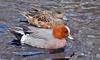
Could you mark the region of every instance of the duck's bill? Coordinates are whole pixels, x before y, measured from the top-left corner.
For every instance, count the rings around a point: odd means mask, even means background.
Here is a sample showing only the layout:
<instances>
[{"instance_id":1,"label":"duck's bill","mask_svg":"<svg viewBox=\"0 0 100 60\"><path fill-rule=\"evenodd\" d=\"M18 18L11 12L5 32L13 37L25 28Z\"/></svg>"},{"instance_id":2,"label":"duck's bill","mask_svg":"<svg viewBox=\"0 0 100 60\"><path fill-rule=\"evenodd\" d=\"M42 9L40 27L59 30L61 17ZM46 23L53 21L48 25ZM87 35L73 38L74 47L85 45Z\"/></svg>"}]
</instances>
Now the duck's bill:
<instances>
[{"instance_id":1,"label":"duck's bill","mask_svg":"<svg viewBox=\"0 0 100 60\"><path fill-rule=\"evenodd\" d=\"M67 21L69 19L65 16L64 15L62 19Z\"/></svg>"},{"instance_id":2,"label":"duck's bill","mask_svg":"<svg viewBox=\"0 0 100 60\"><path fill-rule=\"evenodd\" d=\"M72 40L75 39L70 35L67 37Z\"/></svg>"}]
</instances>

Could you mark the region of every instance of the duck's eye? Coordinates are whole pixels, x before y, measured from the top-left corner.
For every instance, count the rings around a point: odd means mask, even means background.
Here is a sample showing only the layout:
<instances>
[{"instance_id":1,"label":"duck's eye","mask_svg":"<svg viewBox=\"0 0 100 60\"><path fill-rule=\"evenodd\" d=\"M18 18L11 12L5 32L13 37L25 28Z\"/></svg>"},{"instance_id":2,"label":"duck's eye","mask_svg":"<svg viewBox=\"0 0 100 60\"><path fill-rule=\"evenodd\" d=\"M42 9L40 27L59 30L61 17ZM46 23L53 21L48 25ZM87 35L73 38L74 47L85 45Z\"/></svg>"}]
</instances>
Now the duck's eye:
<instances>
[{"instance_id":1,"label":"duck's eye","mask_svg":"<svg viewBox=\"0 0 100 60\"><path fill-rule=\"evenodd\" d=\"M67 29L65 32L64 30L64 33L68 33Z\"/></svg>"},{"instance_id":2,"label":"duck's eye","mask_svg":"<svg viewBox=\"0 0 100 60\"><path fill-rule=\"evenodd\" d=\"M56 12L59 14L61 14L61 12Z\"/></svg>"},{"instance_id":3,"label":"duck's eye","mask_svg":"<svg viewBox=\"0 0 100 60\"><path fill-rule=\"evenodd\" d=\"M36 10L35 8L34 11L38 12L37 8Z\"/></svg>"}]
</instances>

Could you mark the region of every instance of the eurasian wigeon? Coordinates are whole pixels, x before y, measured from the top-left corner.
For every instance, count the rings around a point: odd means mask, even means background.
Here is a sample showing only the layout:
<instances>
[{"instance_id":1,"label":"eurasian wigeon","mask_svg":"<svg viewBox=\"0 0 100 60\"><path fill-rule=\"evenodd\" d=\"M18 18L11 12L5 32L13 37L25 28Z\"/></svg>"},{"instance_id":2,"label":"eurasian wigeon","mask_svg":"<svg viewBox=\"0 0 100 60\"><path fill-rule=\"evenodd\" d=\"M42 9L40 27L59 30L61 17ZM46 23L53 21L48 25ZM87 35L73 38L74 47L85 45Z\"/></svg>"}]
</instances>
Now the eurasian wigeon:
<instances>
[{"instance_id":1,"label":"eurasian wigeon","mask_svg":"<svg viewBox=\"0 0 100 60\"><path fill-rule=\"evenodd\" d=\"M42 10L34 8L31 9L33 10L29 10L26 12L20 12L22 15L26 17L29 23L29 24L34 25L38 27L47 28L52 28L54 24L55 26L57 23L61 23L61 24L65 22L62 20L62 19L64 15L64 9L62 8L56 8L49 11L47 10Z\"/></svg>"},{"instance_id":2,"label":"eurasian wigeon","mask_svg":"<svg viewBox=\"0 0 100 60\"><path fill-rule=\"evenodd\" d=\"M21 38L21 44L27 44L34 47L41 48L50 49L54 49L61 48L67 45L67 40L64 38L67 37L71 39L73 39L71 35L70 36L70 31L69 27L64 25L65 24L60 25L62 24L59 24L52 27L54 28L51 29L43 29L31 26L29 26L27 27L31 30L29 31L26 32L30 32L31 31L31 34L26 34L22 31L20 31L14 30L14 31L23 35Z\"/></svg>"}]
</instances>

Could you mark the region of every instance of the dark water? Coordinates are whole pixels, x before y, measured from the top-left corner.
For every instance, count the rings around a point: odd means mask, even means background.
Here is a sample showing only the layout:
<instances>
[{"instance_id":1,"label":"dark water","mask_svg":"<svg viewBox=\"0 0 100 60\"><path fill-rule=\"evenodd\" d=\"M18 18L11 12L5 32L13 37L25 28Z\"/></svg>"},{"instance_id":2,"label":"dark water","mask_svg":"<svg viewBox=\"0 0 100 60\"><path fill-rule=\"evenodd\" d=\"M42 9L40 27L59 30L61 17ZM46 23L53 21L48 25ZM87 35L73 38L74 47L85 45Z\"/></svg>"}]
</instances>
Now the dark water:
<instances>
[{"instance_id":1,"label":"dark water","mask_svg":"<svg viewBox=\"0 0 100 60\"><path fill-rule=\"evenodd\" d=\"M49 59L56 60L100 60L100 1L98 0L60 0L62 1L58 0L0 0L0 60L32 60L51 60ZM65 17L67 18L66 21L71 30L72 34L72 35L74 38L74 40L72 41L69 40L69 44L66 47L65 51L63 50L60 51L56 50L55 51L51 50L48 51L48 50L33 48L29 46L25 45L24 47L20 46L12 45L7 44L7 43L13 41L11 40L16 39L14 35L7 30L11 27L18 26L19 26L27 23L19 22L27 19L21 15L18 11L18 9L21 9L22 11L26 11L26 9L28 9L32 7L34 5L38 7L41 7L49 10L58 7L63 6L66 11ZM22 54L31 54L29 55L33 54L32 56L22 57L24 56L19 56L19 55ZM33 51L38 51L37 53L41 53L35 55L36 52ZM53 54L47 53L49 52L53 52ZM13 52L18 52L17 55ZM20 51L21 53L19 54ZM27 53L28 51L29 53ZM31 51L32 53L30 53ZM58 53L55 53L56 52Z\"/></svg>"}]
</instances>

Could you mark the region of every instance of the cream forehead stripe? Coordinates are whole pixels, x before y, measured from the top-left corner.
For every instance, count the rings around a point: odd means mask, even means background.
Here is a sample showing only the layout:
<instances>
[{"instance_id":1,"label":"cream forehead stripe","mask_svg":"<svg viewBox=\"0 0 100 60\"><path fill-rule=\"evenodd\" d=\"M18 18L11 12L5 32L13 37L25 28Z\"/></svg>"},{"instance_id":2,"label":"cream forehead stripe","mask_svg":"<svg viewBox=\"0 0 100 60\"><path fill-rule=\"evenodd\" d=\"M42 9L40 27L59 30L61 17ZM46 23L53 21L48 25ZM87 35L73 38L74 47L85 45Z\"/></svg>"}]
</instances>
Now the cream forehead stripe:
<instances>
[{"instance_id":1,"label":"cream forehead stripe","mask_svg":"<svg viewBox=\"0 0 100 60\"><path fill-rule=\"evenodd\" d=\"M67 29L70 35L70 30L68 26L65 26Z\"/></svg>"}]
</instances>

